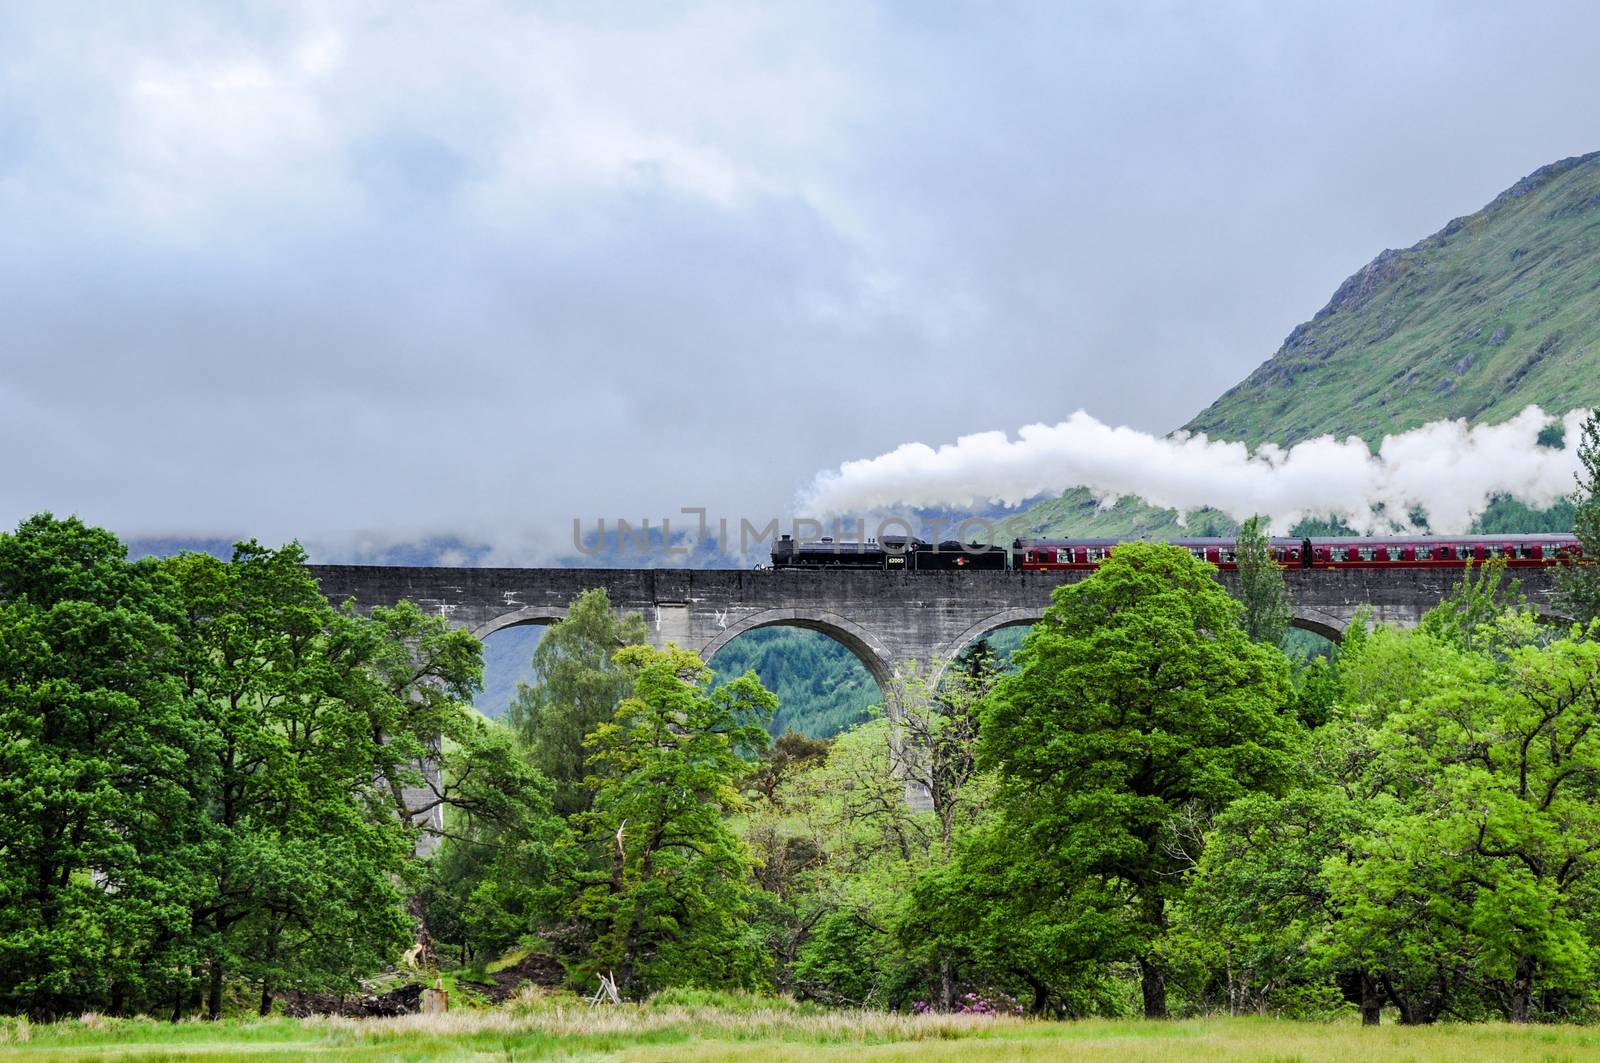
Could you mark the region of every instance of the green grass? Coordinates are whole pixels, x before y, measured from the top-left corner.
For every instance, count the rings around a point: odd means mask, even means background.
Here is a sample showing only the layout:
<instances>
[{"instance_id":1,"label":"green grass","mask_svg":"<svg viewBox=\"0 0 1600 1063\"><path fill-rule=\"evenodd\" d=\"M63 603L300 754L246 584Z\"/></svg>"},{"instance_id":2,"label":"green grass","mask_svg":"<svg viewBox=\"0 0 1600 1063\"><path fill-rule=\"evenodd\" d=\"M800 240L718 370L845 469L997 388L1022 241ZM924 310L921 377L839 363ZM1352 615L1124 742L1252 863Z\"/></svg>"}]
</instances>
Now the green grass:
<instances>
[{"instance_id":1,"label":"green grass","mask_svg":"<svg viewBox=\"0 0 1600 1063\"><path fill-rule=\"evenodd\" d=\"M325 1019L163 1023L152 1020L110 1020L97 1017L29 1028L0 1024L0 1061L201 1060L224 1062L300 1058L330 1060L528 1060L689 1061L849 1061L853 1063L936 1060L1126 1061L1140 1063L1338 1061L1352 1063L1447 1061L1507 1063L1600 1060L1600 1029L1571 1026L1448 1025L1418 1029L1224 1018L1160 1023L1098 1020L1064 1023L951 1016L912 1017L871 1013L818 1011L780 1002L734 1008L682 1005L633 1006L594 1012L571 997L517 1008L365 1021Z\"/></svg>"}]
</instances>

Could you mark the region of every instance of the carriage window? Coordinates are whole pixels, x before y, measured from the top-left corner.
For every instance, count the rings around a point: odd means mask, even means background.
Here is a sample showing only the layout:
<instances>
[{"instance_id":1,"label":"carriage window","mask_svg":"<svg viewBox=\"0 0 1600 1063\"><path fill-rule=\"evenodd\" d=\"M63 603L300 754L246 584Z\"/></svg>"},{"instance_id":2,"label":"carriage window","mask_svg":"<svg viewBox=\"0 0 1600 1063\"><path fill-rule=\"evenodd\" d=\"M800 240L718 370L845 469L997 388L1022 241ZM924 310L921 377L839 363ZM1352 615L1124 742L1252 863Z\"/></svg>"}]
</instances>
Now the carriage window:
<instances>
[{"instance_id":1,"label":"carriage window","mask_svg":"<svg viewBox=\"0 0 1600 1063\"><path fill-rule=\"evenodd\" d=\"M1377 549L1373 547L1359 547L1356 552L1361 561L1370 562L1377 559Z\"/></svg>"},{"instance_id":2,"label":"carriage window","mask_svg":"<svg viewBox=\"0 0 1600 1063\"><path fill-rule=\"evenodd\" d=\"M1455 547L1448 545L1437 547L1437 558L1440 560L1455 560L1457 556Z\"/></svg>"},{"instance_id":3,"label":"carriage window","mask_svg":"<svg viewBox=\"0 0 1600 1063\"><path fill-rule=\"evenodd\" d=\"M1061 564L1068 564L1072 563L1072 551L1065 549L1059 549L1055 551L1056 557L1056 563Z\"/></svg>"},{"instance_id":4,"label":"carriage window","mask_svg":"<svg viewBox=\"0 0 1600 1063\"><path fill-rule=\"evenodd\" d=\"M1433 550L1432 546L1422 545L1415 546L1415 559L1421 561L1431 560Z\"/></svg>"},{"instance_id":5,"label":"carriage window","mask_svg":"<svg viewBox=\"0 0 1600 1063\"><path fill-rule=\"evenodd\" d=\"M1546 547L1546 554L1549 555L1553 552L1553 556L1563 559L1573 556L1573 552L1571 548L1568 544L1557 544L1553 547Z\"/></svg>"},{"instance_id":6,"label":"carriage window","mask_svg":"<svg viewBox=\"0 0 1600 1063\"><path fill-rule=\"evenodd\" d=\"M1504 547L1495 545L1485 546L1485 559L1498 559L1506 556L1506 551Z\"/></svg>"},{"instance_id":7,"label":"carriage window","mask_svg":"<svg viewBox=\"0 0 1600 1063\"><path fill-rule=\"evenodd\" d=\"M1190 548L1189 551L1194 558L1201 560L1206 560L1206 552L1204 548Z\"/></svg>"},{"instance_id":8,"label":"carriage window","mask_svg":"<svg viewBox=\"0 0 1600 1063\"><path fill-rule=\"evenodd\" d=\"M1350 547L1345 550L1344 555L1344 560L1351 561L1359 560L1359 553L1358 549L1354 547Z\"/></svg>"},{"instance_id":9,"label":"carriage window","mask_svg":"<svg viewBox=\"0 0 1600 1063\"><path fill-rule=\"evenodd\" d=\"M1529 544L1519 546L1518 552L1518 556L1524 559L1530 560L1535 559L1539 556L1539 547Z\"/></svg>"},{"instance_id":10,"label":"carriage window","mask_svg":"<svg viewBox=\"0 0 1600 1063\"><path fill-rule=\"evenodd\" d=\"M1091 548L1086 551L1086 558L1089 563L1100 563L1104 557L1104 551L1096 548Z\"/></svg>"},{"instance_id":11,"label":"carriage window","mask_svg":"<svg viewBox=\"0 0 1600 1063\"><path fill-rule=\"evenodd\" d=\"M1219 560L1225 563L1232 563L1236 561L1236 551L1229 549L1219 549Z\"/></svg>"}]
</instances>

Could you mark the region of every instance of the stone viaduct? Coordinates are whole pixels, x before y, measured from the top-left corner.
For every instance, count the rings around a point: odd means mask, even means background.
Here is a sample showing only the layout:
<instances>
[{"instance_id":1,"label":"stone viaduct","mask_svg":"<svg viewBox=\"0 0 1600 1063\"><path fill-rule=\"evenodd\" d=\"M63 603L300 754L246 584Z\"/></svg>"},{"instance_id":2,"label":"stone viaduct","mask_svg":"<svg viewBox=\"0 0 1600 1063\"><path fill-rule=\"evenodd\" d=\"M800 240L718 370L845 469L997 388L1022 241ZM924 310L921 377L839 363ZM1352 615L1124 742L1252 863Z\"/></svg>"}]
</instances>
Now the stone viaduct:
<instances>
[{"instance_id":1,"label":"stone viaduct","mask_svg":"<svg viewBox=\"0 0 1600 1063\"><path fill-rule=\"evenodd\" d=\"M822 631L852 650L878 683L891 716L897 711L895 677L914 672L932 684L964 647L990 631L1037 622L1057 585L1086 577L1087 571L908 572L784 569L763 570L566 568L522 569L355 566L311 566L323 592L337 604L353 598L359 608L412 601L483 638L509 626L559 623L571 602L585 589L604 588L616 609L641 612L649 624L651 642L694 650L707 661L739 634L769 626L792 626ZM1411 627L1462 578L1461 570L1391 570L1286 570L1294 624L1336 641L1362 607L1377 621ZM1543 615L1559 620L1550 607L1555 584L1549 568L1517 570L1523 591ZM926 795L907 782L907 800L914 807L929 807ZM407 800L425 804L428 790L407 790ZM425 814L434 829L442 828L441 808ZM418 844L429 852L435 843L431 835ZM1233 573L1218 576L1232 590Z\"/></svg>"},{"instance_id":2,"label":"stone viaduct","mask_svg":"<svg viewBox=\"0 0 1600 1063\"><path fill-rule=\"evenodd\" d=\"M740 633L783 624L825 632L853 651L889 696L893 678L909 666L934 679L965 646L989 631L1038 621L1056 585L1085 577L1084 571L900 572L861 570L583 569L414 568L370 566L312 566L324 593L337 603L352 598L362 608L410 600L481 637L514 625L553 623L563 618L569 603L583 590L604 587L616 609L640 611L650 625L652 641L698 651L707 661ZM1337 641L1358 610L1366 606L1375 621L1408 626L1445 597L1461 576L1460 569L1347 570L1286 570L1294 624ZM1537 610L1553 619L1554 578L1549 568L1527 568L1514 573ZM1220 577L1226 586L1234 577L1226 572Z\"/></svg>"}]
</instances>

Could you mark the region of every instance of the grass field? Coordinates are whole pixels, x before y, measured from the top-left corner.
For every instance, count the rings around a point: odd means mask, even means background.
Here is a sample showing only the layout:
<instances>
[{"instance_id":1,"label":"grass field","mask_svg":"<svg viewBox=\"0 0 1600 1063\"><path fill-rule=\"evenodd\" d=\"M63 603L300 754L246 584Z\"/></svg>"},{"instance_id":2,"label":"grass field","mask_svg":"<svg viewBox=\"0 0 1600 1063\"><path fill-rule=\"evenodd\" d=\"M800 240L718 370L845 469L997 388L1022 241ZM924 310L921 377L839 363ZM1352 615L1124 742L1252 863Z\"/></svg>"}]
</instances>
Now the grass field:
<instances>
[{"instance_id":1,"label":"grass field","mask_svg":"<svg viewBox=\"0 0 1600 1063\"><path fill-rule=\"evenodd\" d=\"M1244 1018L1168 1022L1100 1021L1057 1023L955 1016L907 1016L781 1008L628 1007L601 1012L558 1006L368 1020L324 1019L164 1023L152 1020L111 1020L96 1016L39 1027L0 1019L0 1061L286 1060L307 1057L326 1060L418 1060L808 1061L1132 1061L1136 1063L1343 1061L1362 1063L1463 1061L1505 1063L1600 1060L1600 1028L1490 1025L1363 1029L1353 1024L1320 1024Z\"/></svg>"}]
</instances>

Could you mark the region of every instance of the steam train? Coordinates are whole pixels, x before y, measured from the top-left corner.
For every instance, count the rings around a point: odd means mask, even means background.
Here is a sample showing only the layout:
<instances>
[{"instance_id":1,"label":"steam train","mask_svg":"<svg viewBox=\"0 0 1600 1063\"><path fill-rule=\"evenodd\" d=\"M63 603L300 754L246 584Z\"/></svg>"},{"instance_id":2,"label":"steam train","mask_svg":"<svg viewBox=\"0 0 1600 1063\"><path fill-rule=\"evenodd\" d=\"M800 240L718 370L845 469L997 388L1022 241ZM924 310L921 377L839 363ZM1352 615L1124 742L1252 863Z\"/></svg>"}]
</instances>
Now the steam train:
<instances>
[{"instance_id":1,"label":"steam train","mask_svg":"<svg viewBox=\"0 0 1600 1063\"><path fill-rule=\"evenodd\" d=\"M1124 540L1019 538L1009 547L952 541L930 543L914 537L896 536L863 541L799 540L785 534L772 545L772 563L775 568L828 569L874 569L894 571L1018 570L1092 570L1110 556ZM1459 568L1498 559L1510 567L1542 567L1581 559L1581 543L1570 533L1454 536L1272 538L1267 545L1271 556L1282 568L1331 569L1360 568ZM1170 540L1172 544L1225 571L1238 567L1237 539L1212 537Z\"/></svg>"}]
</instances>

